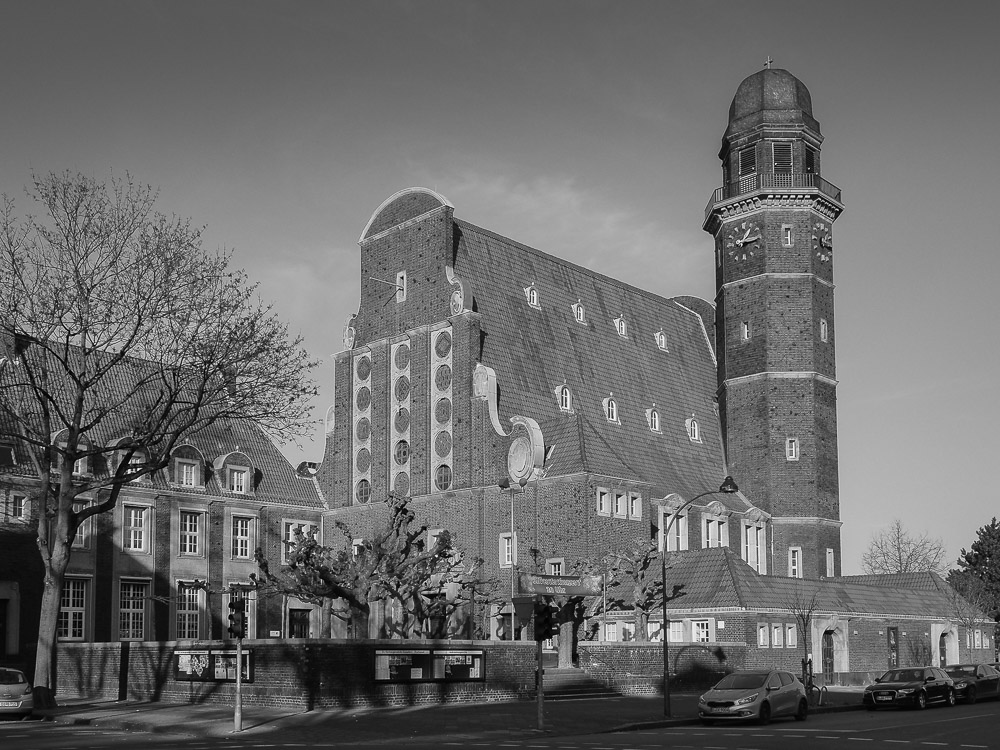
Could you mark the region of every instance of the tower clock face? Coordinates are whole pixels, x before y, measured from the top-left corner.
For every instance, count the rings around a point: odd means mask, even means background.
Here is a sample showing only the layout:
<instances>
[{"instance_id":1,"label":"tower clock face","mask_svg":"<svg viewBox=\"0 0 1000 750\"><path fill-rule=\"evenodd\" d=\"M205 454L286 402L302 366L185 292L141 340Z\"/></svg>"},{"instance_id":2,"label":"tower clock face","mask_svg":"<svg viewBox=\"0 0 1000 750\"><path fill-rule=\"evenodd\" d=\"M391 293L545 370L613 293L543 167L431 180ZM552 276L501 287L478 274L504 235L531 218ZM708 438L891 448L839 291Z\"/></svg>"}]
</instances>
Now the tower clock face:
<instances>
[{"instance_id":1,"label":"tower clock face","mask_svg":"<svg viewBox=\"0 0 1000 750\"><path fill-rule=\"evenodd\" d=\"M832 257L833 250L832 237L830 233L832 226L824 222L816 222L813 228L812 239L813 249L818 259L822 262L828 262Z\"/></svg>"},{"instance_id":2,"label":"tower clock face","mask_svg":"<svg viewBox=\"0 0 1000 750\"><path fill-rule=\"evenodd\" d=\"M736 261L746 260L752 258L761 249L762 233L759 225L752 221L744 221L730 228L725 240L727 252L730 258Z\"/></svg>"}]
</instances>

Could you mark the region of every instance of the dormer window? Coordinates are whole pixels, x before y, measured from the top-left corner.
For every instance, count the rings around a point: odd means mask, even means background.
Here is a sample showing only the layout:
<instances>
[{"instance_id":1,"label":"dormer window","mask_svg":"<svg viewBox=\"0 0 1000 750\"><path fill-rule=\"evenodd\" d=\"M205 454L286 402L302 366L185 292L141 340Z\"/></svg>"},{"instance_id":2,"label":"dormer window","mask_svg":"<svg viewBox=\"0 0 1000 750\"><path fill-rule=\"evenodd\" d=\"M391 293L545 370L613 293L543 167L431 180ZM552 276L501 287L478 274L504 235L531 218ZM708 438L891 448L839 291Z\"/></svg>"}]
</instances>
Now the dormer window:
<instances>
[{"instance_id":1,"label":"dormer window","mask_svg":"<svg viewBox=\"0 0 1000 750\"><path fill-rule=\"evenodd\" d=\"M540 309L539 296L538 291L533 283L531 286L524 288L525 295L529 306L536 309Z\"/></svg>"},{"instance_id":2,"label":"dormer window","mask_svg":"<svg viewBox=\"0 0 1000 750\"><path fill-rule=\"evenodd\" d=\"M661 351L667 352L669 350L667 348L665 332L661 329L654 334L656 345Z\"/></svg>"},{"instance_id":3,"label":"dormer window","mask_svg":"<svg viewBox=\"0 0 1000 750\"><path fill-rule=\"evenodd\" d=\"M654 407L646 411L648 425L651 431L655 433L661 433L660 424L660 418L658 410Z\"/></svg>"},{"instance_id":4,"label":"dormer window","mask_svg":"<svg viewBox=\"0 0 1000 750\"><path fill-rule=\"evenodd\" d=\"M607 420L613 423L620 424L617 402L612 395L603 400L604 412Z\"/></svg>"},{"instance_id":5,"label":"dormer window","mask_svg":"<svg viewBox=\"0 0 1000 750\"><path fill-rule=\"evenodd\" d=\"M138 452L134 452L130 458L126 470L132 482L146 481L150 478L148 474L138 474L146 463L146 456L142 453Z\"/></svg>"},{"instance_id":6,"label":"dormer window","mask_svg":"<svg viewBox=\"0 0 1000 750\"><path fill-rule=\"evenodd\" d=\"M84 457L74 461L72 474L76 476L81 476L87 474L88 458Z\"/></svg>"},{"instance_id":7,"label":"dormer window","mask_svg":"<svg viewBox=\"0 0 1000 750\"><path fill-rule=\"evenodd\" d=\"M171 477L171 484L182 487L195 488L200 488L204 486L204 461L200 453L193 445L180 445L172 452Z\"/></svg>"},{"instance_id":8,"label":"dormer window","mask_svg":"<svg viewBox=\"0 0 1000 750\"><path fill-rule=\"evenodd\" d=\"M702 441L699 424L693 414L692 416L685 421L686 429L689 438L692 442L701 443Z\"/></svg>"},{"instance_id":9,"label":"dormer window","mask_svg":"<svg viewBox=\"0 0 1000 750\"><path fill-rule=\"evenodd\" d=\"M617 332L620 337L624 338L628 338L628 329L627 322L622 313L619 317L614 319L615 327Z\"/></svg>"},{"instance_id":10,"label":"dormer window","mask_svg":"<svg viewBox=\"0 0 1000 750\"><path fill-rule=\"evenodd\" d=\"M586 323L585 309L580 300L579 300L571 306L574 314L574 318L577 323L584 324Z\"/></svg>"},{"instance_id":11,"label":"dormer window","mask_svg":"<svg viewBox=\"0 0 1000 750\"><path fill-rule=\"evenodd\" d=\"M572 395L571 391L565 383L556 390L556 392L560 411L568 412L572 411Z\"/></svg>"},{"instance_id":12,"label":"dormer window","mask_svg":"<svg viewBox=\"0 0 1000 750\"><path fill-rule=\"evenodd\" d=\"M249 469L245 467L229 467L228 474L227 488L230 492L242 494L246 494L248 490Z\"/></svg>"}]
</instances>

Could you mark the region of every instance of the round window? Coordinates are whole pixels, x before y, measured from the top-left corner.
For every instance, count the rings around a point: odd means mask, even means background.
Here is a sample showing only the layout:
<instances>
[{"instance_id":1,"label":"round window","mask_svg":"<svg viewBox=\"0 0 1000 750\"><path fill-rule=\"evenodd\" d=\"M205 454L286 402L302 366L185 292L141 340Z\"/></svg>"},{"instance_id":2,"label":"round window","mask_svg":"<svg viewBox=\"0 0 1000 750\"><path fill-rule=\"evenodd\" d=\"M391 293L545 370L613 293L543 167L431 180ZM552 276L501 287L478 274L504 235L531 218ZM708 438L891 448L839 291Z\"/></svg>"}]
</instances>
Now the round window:
<instances>
[{"instance_id":1,"label":"round window","mask_svg":"<svg viewBox=\"0 0 1000 750\"><path fill-rule=\"evenodd\" d=\"M409 378L402 376L395 381L394 391L396 399L401 402L406 400L408 398L410 391L410 387Z\"/></svg>"},{"instance_id":2,"label":"round window","mask_svg":"<svg viewBox=\"0 0 1000 750\"><path fill-rule=\"evenodd\" d=\"M404 370L408 367L410 360L410 350L409 346L405 344L402 344L396 348L394 358L397 369Z\"/></svg>"},{"instance_id":3,"label":"round window","mask_svg":"<svg viewBox=\"0 0 1000 750\"><path fill-rule=\"evenodd\" d=\"M367 381L371 373L372 366L370 358L366 356L358 359L356 366L356 373L359 380L363 381Z\"/></svg>"},{"instance_id":4,"label":"round window","mask_svg":"<svg viewBox=\"0 0 1000 750\"><path fill-rule=\"evenodd\" d=\"M394 450L394 459L398 465L402 465L407 463L409 454L409 449L408 442L404 440L401 440L396 443Z\"/></svg>"},{"instance_id":5,"label":"round window","mask_svg":"<svg viewBox=\"0 0 1000 750\"><path fill-rule=\"evenodd\" d=\"M371 498L371 485L369 481L364 479L357 482L355 493L356 502L360 504L367 504Z\"/></svg>"},{"instance_id":6,"label":"round window","mask_svg":"<svg viewBox=\"0 0 1000 750\"><path fill-rule=\"evenodd\" d=\"M409 496L410 484L409 475L405 472L401 471L394 476L393 489L396 494L402 496Z\"/></svg>"},{"instance_id":7,"label":"round window","mask_svg":"<svg viewBox=\"0 0 1000 750\"><path fill-rule=\"evenodd\" d=\"M438 490L447 490L451 488L453 477L451 468L447 465L443 464L438 466L435 473L435 483Z\"/></svg>"},{"instance_id":8,"label":"round window","mask_svg":"<svg viewBox=\"0 0 1000 750\"><path fill-rule=\"evenodd\" d=\"M452 369L447 365L440 365L435 372L435 383L438 390L443 391L447 389L451 385L452 379Z\"/></svg>"},{"instance_id":9,"label":"round window","mask_svg":"<svg viewBox=\"0 0 1000 750\"><path fill-rule=\"evenodd\" d=\"M359 441L364 442L371 436L371 426L369 420L366 418L362 418L357 422L356 429L356 436Z\"/></svg>"},{"instance_id":10,"label":"round window","mask_svg":"<svg viewBox=\"0 0 1000 750\"><path fill-rule=\"evenodd\" d=\"M435 341L435 352L439 358L444 358L450 353L452 344L452 338L450 332L444 331L438 335Z\"/></svg>"},{"instance_id":11,"label":"round window","mask_svg":"<svg viewBox=\"0 0 1000 750\"><path fill-rule=\"evenodd\" d=\"M410 422L410 413L408 409L404 408L400 408L396 413L394 420L394 425L397 432L403 433L408 429Z\"/></svg>"},{"instance_id":12,"label":"round window","mask_svg":"<svg viewBox=\"0 0 1000 750\"><path fill-rule=\"evenodd\" d=\"M356 467L358 472L363 473L367 472L370 468L372 463L371 454L367 448L362 448L357 452L356 459Z\"/></svg>"},{"instance_id":13,"label":"round window","mask_svg":"<svg viewBox=\"0 0 1000 750\"><path fill-rule=\"evenodd\" d=\"M435 437L435 451L439 457L444 458L448 456L452 448L452 439L449 433L442 431Z\"/></svg>"},{"instance_id":14,"label":"round window","mask_svg":"<svg viewBox=\"0 0 1000 750\"><path fill-rule=\"evenodd\" d=\"M369 407L371 403L371 390L367 387L362 387L357 391L356 398L356 408L360 411L366 411Z\"/></svg>"},{"instance_id":15,"label":"round window","mask_svg":"<svg viewBox=\"0 0 1000 750\"><path fill-rule=\"evenodd\" d=\"M449 421L452 415L452 404L450 400L451 399L443 398L437 401L435 405L435 419L439 424L443 424Z\"/></svg>"}]
</instances>

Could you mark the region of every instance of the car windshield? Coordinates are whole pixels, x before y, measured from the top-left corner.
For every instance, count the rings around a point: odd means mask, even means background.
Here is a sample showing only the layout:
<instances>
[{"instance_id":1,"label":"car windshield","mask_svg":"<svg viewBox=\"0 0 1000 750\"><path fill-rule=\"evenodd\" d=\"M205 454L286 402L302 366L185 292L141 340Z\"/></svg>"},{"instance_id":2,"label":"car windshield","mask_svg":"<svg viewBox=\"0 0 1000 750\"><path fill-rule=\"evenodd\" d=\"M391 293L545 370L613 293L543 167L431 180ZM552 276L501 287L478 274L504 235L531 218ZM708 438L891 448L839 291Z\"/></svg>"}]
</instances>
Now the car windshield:
<instances>
[{"instance_id":1,"label":"car windshield","mask_svg":"<svg viewBox=\"0 0 1000 750\"><path fill-rule=\"evenodd\" d=\"M15 670L5 669L0 669L0 684L5 684L7 685L24 683L26 680L21 672Z\"/></svg>"},{"instance_id":2,"label":"car windshield","mask_svg":"<svg viewBox=\"0 0 1000 750\"><path fill-rule=\"evenodd\" d=\"M881 682L906 682L919 681L923 680L924 675L922 670L905 669L901 670L892 670L885 673L881 678Z\"/></svg>"},{"instance_id":3,"label":"car windshield","mask_svg":"<svg viewBox=\"0 0 1000 750\"><path fill-rule=\"evenodd\" d=\"M974 676L975 672L975 667L971 665L966 666L954 666L946 668L947 675L954 677Z\"/></svg>"},{"instance_id":4,"label":"car windshield","mask_svg":"<svg viewBox=\"0 0 1000 750\"><path fill-rule=\"evenodd\" d=\"M725 677L716 684L715 689L722 690L727 690L750 689L763 686L768 676L768 673L733 673Z\"/></svg>"}]
</instances>

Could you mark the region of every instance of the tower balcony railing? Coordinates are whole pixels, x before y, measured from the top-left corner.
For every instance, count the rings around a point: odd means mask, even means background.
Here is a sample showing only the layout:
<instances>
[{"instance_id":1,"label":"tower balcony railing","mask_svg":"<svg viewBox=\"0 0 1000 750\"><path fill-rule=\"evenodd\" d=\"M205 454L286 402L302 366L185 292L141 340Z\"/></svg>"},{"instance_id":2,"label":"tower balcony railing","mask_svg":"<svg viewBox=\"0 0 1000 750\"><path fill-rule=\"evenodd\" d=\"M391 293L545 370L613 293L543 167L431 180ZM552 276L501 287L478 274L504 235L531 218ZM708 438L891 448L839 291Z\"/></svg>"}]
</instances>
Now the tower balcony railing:
<instances>
[{"instance_id":1,"label":"tower balcony railing","mask_svg":"<svg viewBox=\"0 0 1000 750\"><path fill-rule=\"evenodd\" d=\"M817 191L841 204L841 189L814 173L758 173L743 177L736 181L718 188L714 192L705 209L705 217L706 223L717 204L732 199L764 190Z\"/></svg>"}]
</instances>

